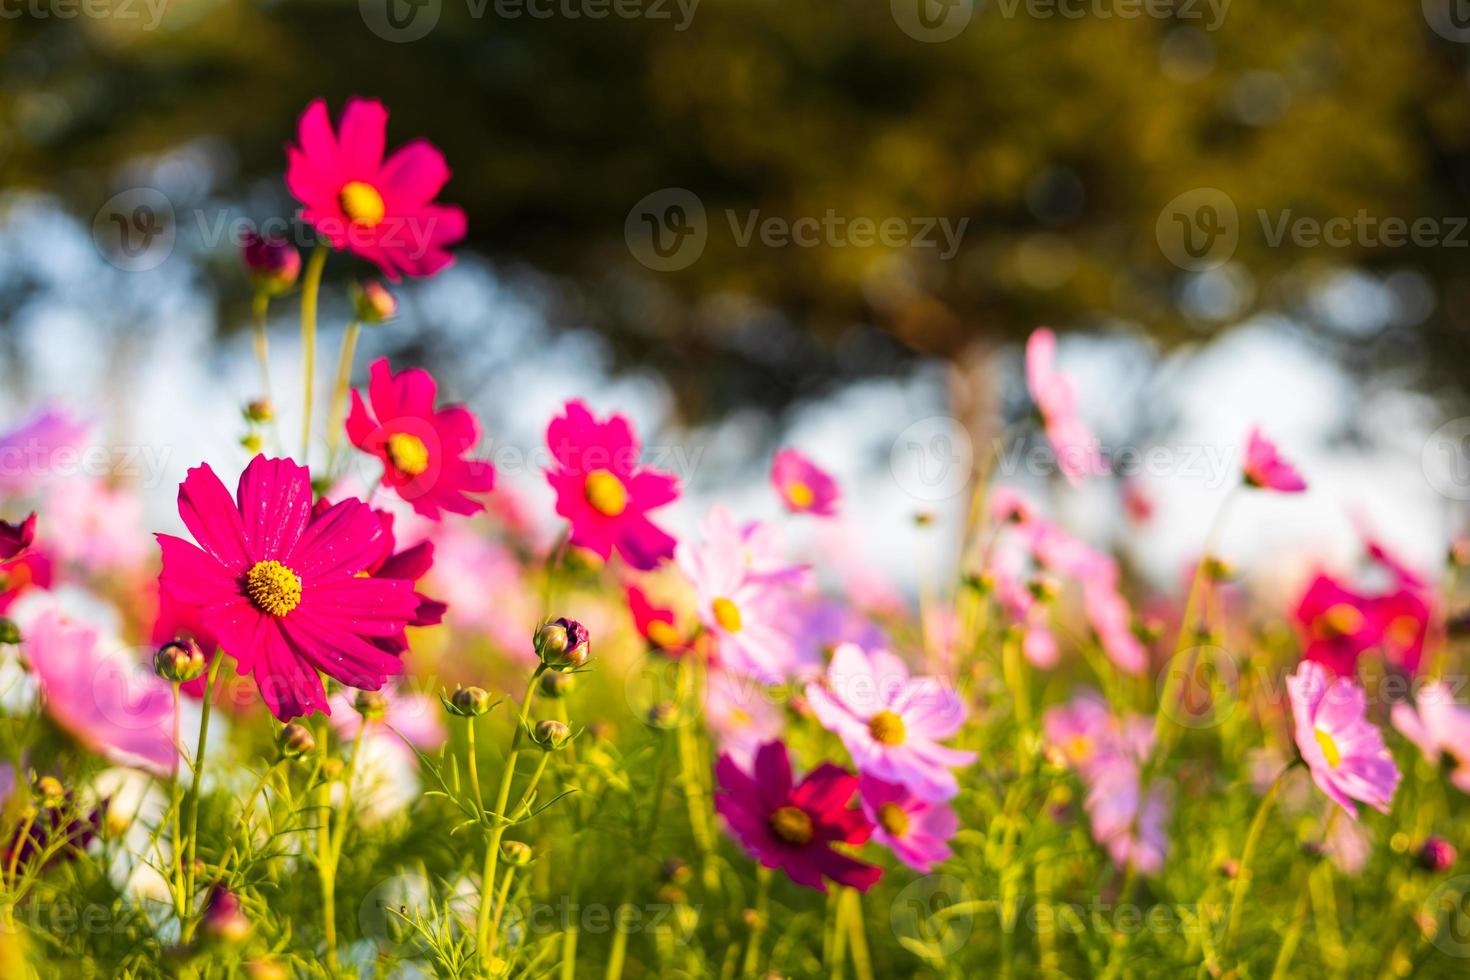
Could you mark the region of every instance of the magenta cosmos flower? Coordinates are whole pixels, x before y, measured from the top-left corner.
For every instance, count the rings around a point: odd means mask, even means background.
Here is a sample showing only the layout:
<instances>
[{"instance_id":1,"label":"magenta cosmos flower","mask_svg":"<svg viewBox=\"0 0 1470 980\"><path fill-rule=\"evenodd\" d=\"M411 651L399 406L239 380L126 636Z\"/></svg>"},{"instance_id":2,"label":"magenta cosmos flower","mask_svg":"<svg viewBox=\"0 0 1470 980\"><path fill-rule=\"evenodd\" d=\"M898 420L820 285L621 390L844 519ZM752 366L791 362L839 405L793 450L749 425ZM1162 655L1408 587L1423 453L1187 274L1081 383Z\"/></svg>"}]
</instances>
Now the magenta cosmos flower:
<instances>
[{"instance_id":1,"label":"magenta cosmos flower","mask_svg":"<svg viewBox=\"0 0 1470 980\"><path fill-rule=\"evenodd\" d=\"M685 540L679 547L679 564L695 589L697 614L716 644L719 663L733 672L777 684L797 674L802 666L796 636L801 624L794 590L805 583L808 571L805 566L786 564L777 555L778 548L767 527L754 523L741 526L724 507L712 508L701 528L702 541L697 547Z\"/></svg>"},{"instance_id":2,"label":"magenta cosmos flower","mask_svg":"<svg viewBox=\"0 0 1470 980\"><path fill-rule=\"evenodd\" d=\"M168 685L142 664L124 655L121 649L106 649L95 630L70 620L56 609L47 609L24 629L24 657L35 673L46 712L61 727L89 749L117 763L144 768L158 774L172 772L178 761L172 734L172 695Z\"/></svg>"},{"instance_id":3,"label":"magenta cosmos flower","mask_svg":"<svg viewBox=\"0 0 1470 980\"><path fill-rule=\"evenodd\" d=\"M758 748L751 775L741 769L728 754L721 755L715 769L721 791L716 794L716 808L742 846L766 868L780 868L796 883L826 892L825 879L866 892L881 876L881 870L832 849L834 844L861 845L872 831L862 812L847 806L858 789L858 778L832 763L824 763L795 785L786 745L773 740Z\"/></svg>"},{"instance_id":4,"label":"magenta cosmos flower","mask_svg":"<svg viewBox=\"0 0 1470 980\"><path fill-rule=\"evenodd\" d=\"M671 608L654 603L644 591L635 585L629 584L625 590L628 606L636 629L651 647L673 657L681 656L687 650L688 642L683 632L677 627L675 611Z\"/></svg>"},{"instance_id":5,"label":"magenta cosmos flower","mask_svg":"<svg viewBox=\"0 0 1470 980\"><path fill-rule=\"evenodd\" d=\"M1449 686L1440 681L1426 683L1418 692L1415 706L1402 701L1394 705L1391 714L1392 724L1421 751L1431 764L1436 765L1447 759L1451 766L1450 781L1463 792L1470 793L1470 708L1456 701Z\"/></svg>"},{"instance_id":6,"label":"magenta cosmos flower","mask_svg":"<svg viewBox=\"0 0 1470 980\"><path fill-rule=\"evenodd\" d=\"M774 457L771 472L771 480L787 509L794 513L807 513L817 516L830 517L836 515L839 493L835 480L796 449L779 450Z\"/></svg>"},{"instance_id":7,"label":"magenta cosmos flower","mask_svg":"<svg viewBox=\"0 0 1470 980\"><path fill-rule=\"evenodd\" d=\"M1308 488L1306 483L1294 466L1281 457L1275 444L1262 435L1258 427L1253 427L1249 432L1243 467L1243 478L1247 485L1260 489L1268 489L1286 493L1302 492Z\"/></svg>"},{"instance_id":8,"label":"magenta cosmos flower","mask_svg":"<svg viewBox=\"0 0 1470 980\"><path fill-rule=\"evenodd\" d=\"M545 475L557 495L556 512L570 522L569 544L591 551L607 561L615 550L633 569L650 570L674 554L675 539L649 520L647 513L678 498L679 482L673 475L637 465L641 447L627 419L619 414L599 422L579 399L565 404L562 414L550 422L546 440L554 462Z\"/></svg>"},{"instance_id":9,"label":"magenta cosmos flower","mask_svg":"<svg viewBox=\"0 0 1470 980\"><path fill-rule=\"evenodd\" d=\"M958 821L952 808L945 804L926 801L899 784L889 783L864 774L859 784L863 812L874 826L873 839L889 848L905 864L922 873L928 873L934 865L948 859L952 852L947 843L958 831Z\"/></svg>"},{"instance_id":10,"label":"magenta cosmos flower","mask_svg":"<svg viewBox=\"0 0 1470 980\"><path fill-rule=\"evenodd\" d=\"M158 534L163 560L160 585L177 601L198 607L202 624L236 662L240 675L253 675L267 707L282 720L318 711L330 713L318 670L352 688L377 689L402 669L402 661L374 642L398 636L418 612L420 601L410 581L373 577L366 573L384 554L384 529L376 514L359 499L344 500L314 515L308 470L290 460L256 456L241 475L236 501L207 464L191 469L179 490L179 512L198 545L170 535Z\"/></svg>"},{"instance_id":11,"label":"magenta cosmos flower","mask_svg":"<svg viewBox=\"0 0 1470 980\"><path fill-rule=\"evenodd\" d=\"M478 420L468 409L457 405L434 409L438 385L428 371L412 368L393 374L387 358L380 358L370 366L368 397L372 407L370 413L357 389L352 392L352 403L345 431L355 446L383 461L382 485L390 487L420 515L438 521L444 511L469 516L485 506L468 495L492 490L495 472L489 462L466 457L480 437Z\"/></svg>"},{"instance_id":12,"label":"magenta cosmos flower","mask_svg":"<svg viewBox=\"0 0 1470 980\"><path fill-rule=\"evenodd\" d=\"M1363 690L1349 678L1333 678L1327 668L1313 661L1303 661L1286 683L1294 718L1296 744L1318 787L1356 819L1357 811L1354 801L1363 802L1386 813L1401 776L1378 728L1365 720L1366 700Z\"/></svg>"},{"instance_id":13,"label":"magenta cosmos flower","mask_svg":"<svg viewBox=\"0 0 1470 980\"><path fill-rule=\"evenodd\" d=\"M462 209L432 203L451 175L440 150L424 140L411 141L384 160L387 112L378 101L352 98L345 107L338 132L333 131L324 100L312 101L298 123L298 145L288 147L287 187L303 205L302 217L335 248L348 250L373 263L391 280L397 281L402 273L414 277L430 277L453 261L445 247L462 239L467 229Z\"/></svg>"},{"instance_id":14,"label":"magenta cosmos flower","mask_svg":"<svg viewBox=\"0 0 1470 980\"><path fill-rule=\"evenodd\" d=\"M937 743L956 734L966 718L967 708L958 693L935 677L912 678L902 660L881 649L868 653L851 643L837 648L824 679L805 688L808 701L821 724L841 738L861 773L904 785L924 800L939 802L955 797L959 788L951 769L972 765L977 754L945 747Z\"/></svg>"},{"instance_id":15,"label":"magenta cosmos flower","mask_svg":"<svg viewBox=\"0 0 1470 980\"><path fill-rule=\"evenodd\" d=\"M1097 447L1097 440L1078 416L1076 394L1071 379L1055 369L1056 336L1049 328L1041 327L1032 333L1026 345L1025 368L1028 388L1042 418L1044 430L1053 448L1059 469L1069 482L1076 484L1085 476L1106 472L1106 465Z\"/></svg>"}]
</instances>

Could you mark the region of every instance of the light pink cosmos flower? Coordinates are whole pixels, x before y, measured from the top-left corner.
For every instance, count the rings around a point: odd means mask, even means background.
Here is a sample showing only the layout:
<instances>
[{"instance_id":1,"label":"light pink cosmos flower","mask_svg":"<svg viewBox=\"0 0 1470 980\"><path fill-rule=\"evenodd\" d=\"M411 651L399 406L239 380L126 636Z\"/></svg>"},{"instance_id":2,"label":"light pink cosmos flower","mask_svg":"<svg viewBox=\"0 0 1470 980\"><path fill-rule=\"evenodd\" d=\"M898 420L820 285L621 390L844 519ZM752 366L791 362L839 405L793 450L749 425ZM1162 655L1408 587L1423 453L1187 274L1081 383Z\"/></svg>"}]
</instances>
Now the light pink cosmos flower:
<instances>
[{"instance_id":1,"label":"light pink cosmos flower","mask_svg":"<svg viewBox=\"0 0 1470 980\"><path fill-rule=\"evenodd\" d=\"M45 409L31 416L16 427L0 435L0 490L11 493L23 493L34 489L47 480L72 474L76 465L75 457L67 459L80 448L87 438L90 427L60 410Z\"/></svg>"},{"instance_id":2,"label":"light pink cosmos flower","mask_svg":"<svg viewBox=\"0 0 1470 980\"><path fill-rule=\"evenodd\" d=\"M710 511L701 528L702 542L696 546L687 541L680 544L677 561L695 589L697 615L717 644L718 660L726 669L770 683L779 683L795 675L801 666L795 635L800 623L795 591L805 585L808 573L806 566L785 564L777 559L769 532L760 524L739 525L727 509L717 506Z\"/></svg>"},{"instance_id":3,"label":"light pink cosmos flower","mask_svg":"<svg viewBox=\"0 0 1470 980\"><path fill-rule=\"evenodd\" d=\"M1355 799L1386 813L1401 776L1378 728L1366 720L1366 698L1362 689L1349 678L1333 677L1329 670L1315 661L1302 661L1286 683L1294 718L1296 744L1318 787L1356 819Z\"/></svg>"},{"instance_id":4,"label":"light pink cosmos flower","mask_svg":"<svg viewBox=\"0 0 1470 980\"><path fill-rule=\"evenodd\" d=\"M1470 708L1455 701L1450 688L1440 680L1424 684L1418 691L1415 706L1405 702L1396 703L1391 710L1391 721L1395 728L1415 745L1432 765L1439 765L1443 757L1448 756L1453 763L1450 781L1463 792L1470 793Z\"/></svg>"},{"instance_id":5,"label":"light pink cosmos flower","mask_svg":"<svg viewBox=\"0 0 1470 980\"><path fill-rule=\"evenodd\" d=\"M393 685L386 685L381 692L385 700L385 712L381 719L367 721L368 734L383 733L385 729L391 729L407 742L422 751L428 752L440 748L447 736L443 721L443 708L439 700L422 694L399 690ZM354 740L365 719L355 708L355 693L343 690L331 695L331 723L344 741Z\"/></svg>"},{"instance_id":6,"label":"light pink cosmos flower","mask_svg":"<svg viewBox=\"0 0 1470 980\"><path fill-rule=\"evenodd\" d=\"M705 690L705 717L720 751L729 756L742 768L750 769L759 745L781 738L784 727L783 713L765 687L751 678L735 676L724 670L714 669L709 672Z\"/></svg>"},{"instance_id":7,"label":"light pink cosmos flower","mask_svg":"<svg viewBox=\"0 0 1470 980\"><path fill-rule=\"evenodd\" d=\"M554 462L544 473L557 495L556 512L571 523L569 544L589 550L607 561L616 550L633 569L650 570L674 554L675 539L649 520L648 512L674 501L679 495L679 481L673 475L638 465L641 446L628 420L620 414L599 422L581 400L572 400L548 426L547 443Z\"/></svg>"},{"instance_id":8,"label":"light pink cosmos flower","mask_svg":"<svg viewBox=\"0 0 1470 980\"><path fill-rule=\"evenodd\" d=\"M868 653L849 643L836 650L824 678L805 687L808 701L821 724L841 738L861 773L904 785L926 801L940 802L953 798L959 791L952 769L972 765L977 753L949 748L937 743L958 733L969 711L958 693L935 676L911 678L907 667L898 657L881 650Z\"/></svg>"},{"instance_id":9,"label":"light pink cosmos flower","mask_svg":"<svg viewBox=\"0 0 1470 980\"><path fill-rule=\"evenodd\" d=\"M1303 492L1308 488L1306 483L1294 466L1281 457L1275 444L1261 434L1259 427L1252 427L1249 433L1243 466L1243 477L1246 484L1253 487L1287 493Z\"/></svg>"},{"instance_id":10,"label":"light pink cosmos flower","mask_svg":"<svg viewBox=\"0 0 1470 980\"><path fill-rule=\"evenodd\" d=\"M796 449L786 448L777 452L774 457L771 472L771 480L787 509L794 513L807 513L817 516L830 517L836 515L839 491L834 479Z\"/></svg>"},{"instance_id":11,"label":"light pink cosmos flower","mask_svg":"<svg viewBox=\"0 0 1470 980\"><path fill-rule=\"evenodd\" d=\"M926 875L935 865L948 859L952 853L948 843L958 830L958 820L952 808L946 804L924 800L901 785L882 781L866 774L860 774L859 787L862 809L873 826L872 839L888 847L904 864Z\"/></svg>"},{"instance_id":12,"label":"light pink cosmos flower","mask_svg":"<svg viewBox=\"0 0 1470 980\"><path fill-rule=\"evenodd\" d=\"M1071 379L1055 369L1056 336L1049 328L1041 327L1034 331L1027 341L1025 363L1027 385L1042 418L1045 431L1054 451L1059 469L1069 482L1076 484L1085 476L1106 473L1107 467L1098 449L1096 439L1077 414L1076 394Z\"/></svg>"},{"instance_id":13,"label":"light pink cosmos flower","mask_svg":"<svg viewBox=\"0 0 1470 980\"><path fill-rule=\"evenodd\" d=\"M446 247L462 239L466 232L466 216L460 208L432 203L451 175L441 152L425 140L411 141L384 160L388 113L378 101L355 98L347 100L338 131L333 131L325 101L313 100L299 120L297 145L288 147L287 187L303 206L302 217L335 248L346 249L377 265L385 276L396 282L402 273L412 277L430 277L454 261Z\"/></svg>"},{"instance_id":14,"label":"light pink cosmos flower","mask_svg":"<svg viewBox=\"0 0 1470 980\"><path fill-rule=\"evenodd\" d=\"M58 481L47 492L45 541L56 558L94 573L132 570L144 565L149 556L147 538L143 531L143 502L141 496L127 489L107 487L102 481L86 477L77 477Z\"/></svg>"},{"instance_id":15,"label":"light pink cosmos flower","mask_svg":"<svg viewBox=\"0 0 1470 980\"><path fill-rule=\"evenodd\" d=\"M1113 764L1099 771L1090 782L1085 804L1090 819L1092 835L1107 851L1114 864L1123 869L1131 865L1144 875L1156 875L1162 870L1168 851L1167 823L1172 809L1168 784L1155 780L1146 793L1141 790L1139 765L1121 758L1113 759Z\"/></svg>"},{"instance_id":16,"label":"light pink cosmos flower","mask_svg":"<svg viewBox=\"0 0 1470 980\"><path fill-rule=\"evenodd\" d=\"M146 665L101 645L97 631L70 620L58 610L48 609L24 629L23 654L36 675L46 712L64 729L89 749L120 764L144 768L163 775L176 768L178 752L172 738L172 696L169 686Z\"/></svg>"}]
</instances>

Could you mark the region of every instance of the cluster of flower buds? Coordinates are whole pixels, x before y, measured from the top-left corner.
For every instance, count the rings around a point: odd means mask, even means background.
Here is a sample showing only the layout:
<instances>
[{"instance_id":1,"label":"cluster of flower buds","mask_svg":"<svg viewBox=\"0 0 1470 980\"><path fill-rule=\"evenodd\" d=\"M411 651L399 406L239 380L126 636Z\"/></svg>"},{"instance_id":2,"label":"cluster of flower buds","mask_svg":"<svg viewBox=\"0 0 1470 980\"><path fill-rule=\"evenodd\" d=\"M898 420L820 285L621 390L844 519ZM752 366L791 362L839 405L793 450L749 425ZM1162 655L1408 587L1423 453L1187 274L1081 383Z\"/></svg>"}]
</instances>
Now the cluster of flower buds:
<instances>
[{"instance_id":1,"label":"cluster of flower buds","mask_svg":"<svg viewBox=\"0 0 1470 980\"><path fill-rule=\"evenodd\" d=\"M280 237L264 237L253 231L247 232L242 248L242 257L251 283L257 291L267 296L278 296L290 290L295 284L301 271L302 262L299 250L288 241Z\"/></svg>"},{"instance_id":2,"label":"cluster of flower buds","mask_svg":"<svg viewBox=\"0 0 1470 980\"><path fill-rule=\"evenodd\" d=\"M586 627L574 620L561 617L540 625L533 638L534 649L544 666L555 671L575 670L586 664L590 657L590 638Z\"/></svg>"},{"instance_id":3,"label":"cluster of flower buds","mask_svg":"<svg viewBox=\"0 0 1470 980\"><path fill-rule=\"evenodd\" d=\"M494 705L488 692L481 688L473 687L458 688L447 698L441 694L441 701L449 712L456 716L469 718L486 714Z\"/></svg>"},{"instance_id":4,"label":"cluster of flower buds","mask_svg":"<svg viewBox=\"0 0 1470 980\"><path fill-rule=\"evenodd\" d=\"M198 644L191 639L180 637L164 644L157 650L154 659L154 668L157 675L165 680L176 683L185 683L196 679L204 673L206 662L202 651Z\"/></svg>"}]
</instances>

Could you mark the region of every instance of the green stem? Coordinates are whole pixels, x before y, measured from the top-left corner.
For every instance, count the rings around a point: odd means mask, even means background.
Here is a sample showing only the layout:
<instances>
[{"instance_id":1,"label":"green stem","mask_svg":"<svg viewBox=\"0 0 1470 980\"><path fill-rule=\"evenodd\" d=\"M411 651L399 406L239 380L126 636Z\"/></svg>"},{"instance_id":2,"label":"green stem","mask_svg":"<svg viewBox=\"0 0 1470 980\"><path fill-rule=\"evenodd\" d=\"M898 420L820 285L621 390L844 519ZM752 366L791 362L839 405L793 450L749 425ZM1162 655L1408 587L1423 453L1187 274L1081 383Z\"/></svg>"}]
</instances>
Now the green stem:
<instances>
[{"instance_id":1,"label":"green stem","mask_svg":"<svg viewBox=\"0 0 1470 980\"><path fill-rule=\"evenodd\" d=\"M742 971L742 976L757 976L758 972L762 936L769 918L769 895L771 875L770 869L763 866L756 866L757 891L754 922L752 926L745 953Z\"/></svg>"},{"instance_id":2,"label":"green stem","mask_svg":"<svg viewBox=\"0 0 1470 980\"><path fill-rule=\"evenodd\" d=\"M188 831L186 839L184 875L185 889L184 899L186 911L192 913L196 875L195 866L197 850L199 799L203 775L215 682L224 660L223 650L216 650L211 662L204 691L197 750L193 768L193 778L188 798L189 812ZM183 939L191 939L195 924L190 913L183 927Z\"/></svg>"},{"instance_id":3,"label":"green stem","mask_svg":"<svg viewBox=\"0 0 1470 980\"><path fill-rule=\"evenodd\" d=\"M1233 887L1221 952L1228 955L1232 946L1239 919L1239 911L1249 885L1250 865L1266 823L1266 819L1280 791L1290 767L1280 773L1262 799L1250 824Z\"/></svg>"},{"instance_id":4,"label":"green stem","mask_svg":"<svg viewBox=\"0 0 1470 980\"><path fill-rule=\"evenodd\" d=\"M311 254L303 279L300 321L303 350L303 397L302 458L299 462L305 465L309 454L313 404L312 400L315 360L317 313L319 291L328 250L326 244L318 244Z\"/></svg>"},{"instance_id":5,"label":"green stem","mask_svg":"<svg viewBox=\"0 0 1470 980\"><path fill-rule=\"evenodd\" d=\"M350 388L351 372L356 346L361 329L361 323L354 319L348 323L342 339L328 420L326 439L329 457L340 443L346 414L346 405Z\"/></svg>"},{"instance_id":6,"label":"green stem","mask_svg":"<svg viewBox=\"0 0 1470 980\"><path fill-rule=\"evenodd\" d=\"M1271 980L1282 980L1289 976L1289 966L1304 930L1310 908L1310 888L1303 887L1291 924L1285 936L1271 975Z\"/></svg>"},{"instance_id":7,"label":"green stem","mask_svg":"<svg viewBox=\"0 0 1470 980\"><path fill-rule=\"evenodd\" d=\"M859 980L873 980L873 976L859 893L853 888L843 888L843 899L847 905L847 922L850 932L850 940L854 970Z\"/></svg>"}]
</instances>

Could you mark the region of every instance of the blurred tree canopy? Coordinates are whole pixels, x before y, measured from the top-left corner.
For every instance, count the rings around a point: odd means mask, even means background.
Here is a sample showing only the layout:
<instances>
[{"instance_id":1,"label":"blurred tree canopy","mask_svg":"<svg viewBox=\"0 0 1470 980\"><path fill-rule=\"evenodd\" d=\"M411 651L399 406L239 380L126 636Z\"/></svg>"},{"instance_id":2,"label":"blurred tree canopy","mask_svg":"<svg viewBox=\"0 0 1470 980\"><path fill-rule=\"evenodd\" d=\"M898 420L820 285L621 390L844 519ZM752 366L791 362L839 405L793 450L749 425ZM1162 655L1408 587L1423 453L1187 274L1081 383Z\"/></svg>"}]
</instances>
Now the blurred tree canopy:
<instances>
[{"instance_id":1,"label":"blurred tree canopy","mask_svg":"<svg viewBox=\"0 0 1470 980\"><path fill-rule=\"evenodd\" d=\"M65 0L11 0L0 33L0 172L6 186L50 190L87 218L122 185L127 161L205 139L228 154L227 193L289 211L281 175L296 116L312 97L379 96L391 109L389 146L422 135L441 145L456 173L442 196L468 209L471 247L558 296L561 319L601 329L621 358L661 368L694 416L755 400L787 401L827 378L887 371L913 353L955 355L972 344L1019 337L1036 325L1138 327L1169 343L1200 336L1255 309L1283 310L1318 326L1311 292L1324 277L1347 268L1429 284L1433 300L1365 335L1322 334L1360 363L1424 366L1428 383L1464 382L1470 230L1455 243L1390 247L1356 238L1341 248L1270 240L1280 217L1437 219L1469 215L1470 45L1441 36L1418 3L1185 0L984 0L953 39L929 44L902 30L903 4L926 3L931 18L951 11L936 0L703 0L638 0L647 16L590 18L600 0L543 0L541 18L506 0L150 0L84 0L97 16L60 16ZM1193 188L1220 189L1238 208L1239 242L1230 264L1213 273L1233 298L1213 316L1187 301L1200 276L1173 263L1160 243L1160 212ZM968 220L957 252L878 244L769 247L736 233L758 216ZM630 209L646 195L670 186L693 190L707 212L708 242L697 262L673 272L652 272L636 260L623 235ZM432 30L413 42L387 41L370 27L391 3L397 19L433 16Z\"/></svg>"}]
</instances>

